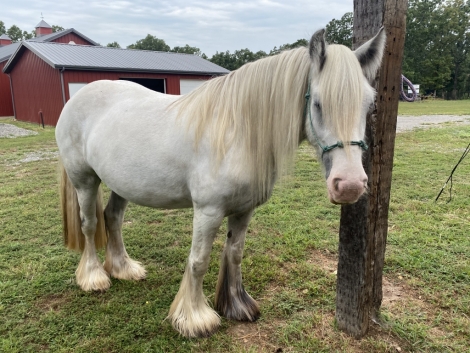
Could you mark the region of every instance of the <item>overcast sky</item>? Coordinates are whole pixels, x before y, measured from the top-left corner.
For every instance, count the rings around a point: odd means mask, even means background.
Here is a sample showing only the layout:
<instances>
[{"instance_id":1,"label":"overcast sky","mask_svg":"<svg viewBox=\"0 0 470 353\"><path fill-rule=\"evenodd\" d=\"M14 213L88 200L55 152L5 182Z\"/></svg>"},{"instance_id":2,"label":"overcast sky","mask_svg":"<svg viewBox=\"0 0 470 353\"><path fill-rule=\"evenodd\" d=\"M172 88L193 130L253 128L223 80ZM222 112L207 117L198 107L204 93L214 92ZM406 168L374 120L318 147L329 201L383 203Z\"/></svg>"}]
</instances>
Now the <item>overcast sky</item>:
<instances>
[{"instance_id":1,"label":"overcast sky","mask_svg":"<svg viewBox=\"0 0 470 353\"><path fill-rule=\"evenodd\" d=\"M91 39L103 45L117 41L123 48L150 34L164 40L171 47L189 45L199 48L210 57L218 51L234 50L247 48L254 52L261 50L268 52L276 46L288 43L292 43L301 38L308 38L318 29L322 28L333 18L340 19L344 13L353 11L353 0L248 0L230 1L202 0L135 0L131 1L121 0L79 0L75 1L25 0L1 1L0 20L4 22L7 29L14 24L24 30L31 31L40 22L42 13L46 22L51 25L57 25L67 28L74 28Z\"/></svg>"}]
</instances>

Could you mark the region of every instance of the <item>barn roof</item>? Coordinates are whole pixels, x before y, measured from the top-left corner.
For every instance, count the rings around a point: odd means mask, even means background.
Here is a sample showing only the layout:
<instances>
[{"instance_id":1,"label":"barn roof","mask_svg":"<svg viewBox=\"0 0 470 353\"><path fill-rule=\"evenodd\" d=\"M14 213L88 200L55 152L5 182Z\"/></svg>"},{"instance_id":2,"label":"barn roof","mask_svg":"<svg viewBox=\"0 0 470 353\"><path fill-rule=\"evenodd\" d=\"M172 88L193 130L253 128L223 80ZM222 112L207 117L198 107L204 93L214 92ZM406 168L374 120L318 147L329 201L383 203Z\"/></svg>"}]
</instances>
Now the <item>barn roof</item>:
<instances>
[{"instance_id":1,"label":"barn roof","mask_svg":"<svg viewBox=\"0 0 470 353\"><path fill-rule=\"evenodd\" d=\"M55 69L67 69L101 71L149 72L168 73L201 74L217 75L230 73L229 71L198 56L189 54L124 49L98 46L92 46L74 45L50 42L37 42L25 41L18 49L5 66L3 70L6 74L10 72L25 50L30 50Z\"/></svg>"},{"instance_id":2,"label":"barn roof","mask_svg":"<svg viewBox=\"0 0 470 353\"><path fill-rule=\"evenodd\" d=\"M73 28L68 28L70 29L66 29L49 34L43 35L39 37L32 38L27 40L29 42L49 42L61 37L70 33L74 33L86 40L94 45L99 46L100 44L94 41Z\"/></svg>"},{"instance_id":3,"label":"barn roof","mask_svg":"<svg viewBox=\"0 0 470 353\"><path fill-rule=\"evenodd\" d=\"M34 27L36 28L40 27L41 28L52 28L48 23L43 20L42 20Z\"/></svg>"},{"instance_id":4,"label":"barn roof","mask_svg":"<svg viewBox=\"0 0 470 353\"><path fill-rule=\"evenodd\" d=\"M99 46L100 44L92 40L73 28L69 28L71 29L67 29L49 34L38 37L32 38L25 41L28 42L49 42L61 37L70 33L74 33L93 44ZM6 61L10 58L12 54L14 54L19 47L22 42L17 42L6 46L0 47L0 62Z\"/></svg>"},{"instance_id":5,"label":"barn roof","mask_svg":"<svg viewBox=\"0 0 470 353\"><path fill-rule=\"evenodd\" d=\"M18 43L14 43L4 46L0 47L0 62L6 61L18 48L20 44L20 43L16 42Z\"/></svg>"}]
</instances>

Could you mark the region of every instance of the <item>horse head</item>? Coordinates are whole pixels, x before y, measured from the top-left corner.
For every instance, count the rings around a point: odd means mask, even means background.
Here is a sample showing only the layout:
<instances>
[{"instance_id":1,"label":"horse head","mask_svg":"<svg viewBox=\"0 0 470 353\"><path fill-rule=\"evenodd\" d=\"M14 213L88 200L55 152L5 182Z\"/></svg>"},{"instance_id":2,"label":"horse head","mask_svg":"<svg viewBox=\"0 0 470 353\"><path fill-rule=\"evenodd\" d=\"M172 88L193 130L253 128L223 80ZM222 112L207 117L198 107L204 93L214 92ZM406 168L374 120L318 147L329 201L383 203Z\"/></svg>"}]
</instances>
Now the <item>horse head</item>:
<instances>
[{"instance_id":1,"label":"horse head","mask_svg":"<svg viewBox=\"0 0 470 353\"><path fill-rule=\"evenodd\" d=\"M308 85L305 128L308 140L317 150L324 167L329 198L332 203L339 204L347 204L356 202L366 191L368 179L362 164L362 152L368 148L364 139L366 123L366 116L375 99L375 91L371 85L380 66L385 44L385 34L382 28L376 36L354 51L342 45L328 45L325 41L324 30L317 31L310 40L309 51L311 65Z\"/></svg>"}]
</instances>

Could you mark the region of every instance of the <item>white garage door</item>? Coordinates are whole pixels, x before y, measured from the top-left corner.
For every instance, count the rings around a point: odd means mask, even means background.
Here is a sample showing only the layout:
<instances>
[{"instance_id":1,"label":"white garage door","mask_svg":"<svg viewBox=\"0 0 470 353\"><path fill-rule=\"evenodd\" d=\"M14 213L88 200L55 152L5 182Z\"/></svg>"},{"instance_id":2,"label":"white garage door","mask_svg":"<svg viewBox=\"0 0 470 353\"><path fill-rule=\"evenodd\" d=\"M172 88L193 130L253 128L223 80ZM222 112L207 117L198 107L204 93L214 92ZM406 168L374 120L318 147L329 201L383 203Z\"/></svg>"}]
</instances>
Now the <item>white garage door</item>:
<instances>
[{"instance_id":1,"label":"white garage door","mask_svg":"<svg viewBox=\"0 0 470 353\"><path fill-rule=\"evenodd\" d=\"M190 92L201 85L205 82L207 81L203 80L195 80L181 79L180 82L180 94L182 95L186 94Z\"/></svg>"},{"instance_id":2,"label":"white garage door","mask_svg":"<svg viewBox=\"0 0 470 353\"><path fill-rule=\"evenodd\" d=\"M86 83L69 83L69 92L70 98L71 98L82 88L88 84Z\"/></svg>"}]
</instances>

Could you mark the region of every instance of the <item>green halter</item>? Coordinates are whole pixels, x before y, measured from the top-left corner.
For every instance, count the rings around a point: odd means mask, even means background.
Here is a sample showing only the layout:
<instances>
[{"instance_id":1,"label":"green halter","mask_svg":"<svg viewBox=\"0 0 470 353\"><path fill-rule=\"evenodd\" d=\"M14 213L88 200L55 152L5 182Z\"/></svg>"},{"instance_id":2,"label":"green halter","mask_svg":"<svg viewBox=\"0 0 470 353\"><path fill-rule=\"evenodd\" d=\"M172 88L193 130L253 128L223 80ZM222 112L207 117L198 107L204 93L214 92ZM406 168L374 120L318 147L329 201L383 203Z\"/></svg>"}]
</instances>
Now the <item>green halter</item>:
<instances>
[{"instance_id":1,"label":"green halter","mask_svg":"<svg viewBox=\"0 0 470 353\"><path fill-rule=\"evenodd\" d=\"M341 141L339 141L335 144L327 146L323 146L320 142L315 132L312 119L312 115L311 110L309 106L310 97L310 85L308 85L308 90L305 96L306 102L305 110L308 110L308 114L312 133L313 134L318 145L322 151L322 157L326 153L336 148L344 148L344 143ZM368 149L368 145L362 140L358 141L350 141L345 144L358 146L365 151ZM306 115L306 111L305 113L304 115Z\"/></svg>"}]
</instances>

